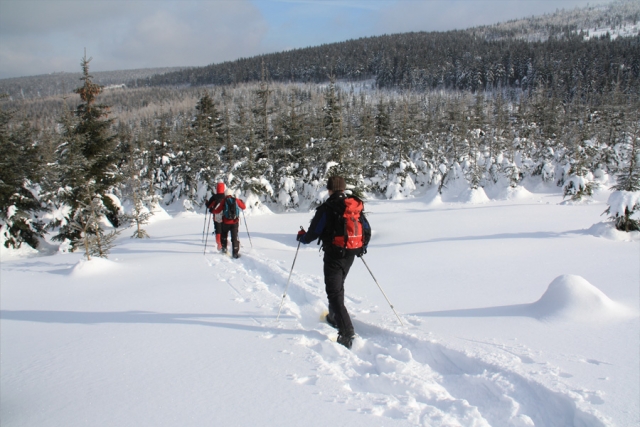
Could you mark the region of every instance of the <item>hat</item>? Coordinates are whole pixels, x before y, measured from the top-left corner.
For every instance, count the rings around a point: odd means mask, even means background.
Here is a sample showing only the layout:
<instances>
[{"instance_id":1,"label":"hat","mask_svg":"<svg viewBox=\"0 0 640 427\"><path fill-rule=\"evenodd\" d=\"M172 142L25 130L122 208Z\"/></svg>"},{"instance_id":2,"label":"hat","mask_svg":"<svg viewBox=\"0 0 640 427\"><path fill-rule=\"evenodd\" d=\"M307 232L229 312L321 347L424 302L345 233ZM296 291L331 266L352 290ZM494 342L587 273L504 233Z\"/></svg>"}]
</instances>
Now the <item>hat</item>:
<instances>
[{"instance_id":1,"label":"hat","mask_svg":"<svg viewBox=\"0 0 640 427\"><path fill-rule=\"evenodd\" d=\"M224 194L227 196L232 196L233 194L232 190L228 188L224 191Z\"/></svg>"},{"instance_id":2,"label":"hat","mask_svg":"<svg viewBox=\"0 0 640 427\"><path fill-rule=\"evenodd\" d=\"M344 191L346 188L346 184L345 179L339 176L333 176L328 179L327 184L327 189L335 192L336 191Z\"/></svg>"},{"instance_id":3,"label":"hat","mask_svg":"<svg viewBox=\"0 0 640 427\"><path fill-rule=\"evenodd\" d=\"M218 182L216 188L216 193L219 194L223 194L225 191L225 184L222 182Z\"/></svg>"}]
</instances>

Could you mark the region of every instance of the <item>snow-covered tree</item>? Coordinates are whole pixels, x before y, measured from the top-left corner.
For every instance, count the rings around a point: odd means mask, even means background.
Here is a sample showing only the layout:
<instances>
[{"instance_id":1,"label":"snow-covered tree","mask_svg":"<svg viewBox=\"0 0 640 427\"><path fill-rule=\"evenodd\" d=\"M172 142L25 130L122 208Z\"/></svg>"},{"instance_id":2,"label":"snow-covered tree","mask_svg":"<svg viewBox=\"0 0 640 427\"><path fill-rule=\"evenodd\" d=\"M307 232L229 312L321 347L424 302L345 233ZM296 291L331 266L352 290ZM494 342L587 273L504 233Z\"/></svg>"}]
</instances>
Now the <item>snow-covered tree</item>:
<instances>
[{"instance_id":1,"label":"snow-covered tree","mask_svg":"<svg viewBox=\"0 0 640 427\"><path fill-rule=\"evenodd\" d=\"M634 231L640 231L640 120L636 119L631 131L627 135L627 142L624 148L626 164L621 168L617 178L617 184L611 188L615 190L609 198L607 211L605 211L614 222L617 229L625 232Z\"/></svg>"},{"instance_id":2,"label":"snow-covered tree","mask_svg":"<svg viewBox=\"0 0 640 427\"><path fill-rule=\"evenodd\" d=\"M121 174L117 162L117 139L110 129L112 120L108 119L109 107L105 105L96 103L97 97L102 91L102 87L94 83L89 72L89 63L91 59L84 56L81 63L83 73L81 80L85 83L74 91L80 96L82 102L75 111L75 117L68 114L62 118L62 142L58 148L58 159L57 164L58 172L57 181L61 187L58 193L59 200L70 207L69 213L60 228L54 239L59 241L70 240L74 249L80 241L82 233L98 233L97 227L86 227L77 225L78 218L84 225L96 211L93 207L95 197L99 198L103 207L99 212L115 227L119 226L119 208L109 196L117 183L121 180ZM91 212L83 210L91 208ZM72 220L76 223L73 227Z\"/></svg>"},{"instance_id":3,"label":"snow-covered tree","mask_svg":"<svg viewBox=\"0 0 640 427\"><path fill-rule=\"evenodd\" d=\"M42 171L43 163L40 158L39 147L35 140L35 135L31 128L25 124L11 132L9 128L9 123L11 119L11 113L1 109L0 114L0 228L3 233L4 246L18 248L24 243L34 248L38 248L38 239L44 236L44 224L38 217L38 213L43 210L38 193L39 183L43 175Z\"/></svg>"}]
</instances>

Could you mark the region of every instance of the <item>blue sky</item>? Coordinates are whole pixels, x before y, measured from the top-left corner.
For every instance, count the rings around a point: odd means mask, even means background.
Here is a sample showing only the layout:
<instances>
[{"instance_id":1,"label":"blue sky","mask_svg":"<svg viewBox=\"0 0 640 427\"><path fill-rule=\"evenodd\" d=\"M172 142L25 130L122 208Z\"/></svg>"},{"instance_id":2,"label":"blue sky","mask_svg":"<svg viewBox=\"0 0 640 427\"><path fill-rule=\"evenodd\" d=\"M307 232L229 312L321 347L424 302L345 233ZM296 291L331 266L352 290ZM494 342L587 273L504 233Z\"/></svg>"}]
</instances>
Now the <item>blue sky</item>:
<instances>
[{"instance_id":1,"label":"blue sky","mask_svg":"<svg viewBox=\"0 0 640 427\"><path fill-rule=\"evenodd\" d=\"M120 0L0 0L0 78L42 74L64 71L77 73L85 47L92 58L92 71L178 66L201 66L254 55L341 41L363 37L412 31L445 31L553 12L558 8L570 9L588 4L607 3L612 0L412 0Z\"/></svg>"}]
</instances>

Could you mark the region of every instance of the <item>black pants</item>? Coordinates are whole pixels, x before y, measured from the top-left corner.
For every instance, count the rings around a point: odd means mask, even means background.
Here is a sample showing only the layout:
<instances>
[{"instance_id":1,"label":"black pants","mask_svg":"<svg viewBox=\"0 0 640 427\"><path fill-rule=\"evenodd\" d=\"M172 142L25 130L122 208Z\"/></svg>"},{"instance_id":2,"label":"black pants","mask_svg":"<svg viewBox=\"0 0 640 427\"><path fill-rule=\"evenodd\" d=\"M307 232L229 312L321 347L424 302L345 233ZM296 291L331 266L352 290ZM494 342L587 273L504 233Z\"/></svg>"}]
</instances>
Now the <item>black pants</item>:
<instances>
[{"instance_id":1,"label":"black pants","mask_svg":"<svg viewBox=\"0 0 640 427\"><path fill-rule=\"evenodd\" d=\"M222 232L221 228L222 224L221 222L214 221L214 234L221 234Z\"/></svg>"},{"instance_id":2,"label":"black pants","mask_svg":"<svg viewBox=\"0 0 640 427\"><path fill-rule=\"evenodd\" d=\"M335 255L329 252L325 252L324 259L324 277L329 306L329 311L332 315L337 323L339 332L344 335L354 335L354 329L348 312L344 304L344 284L348 273L354 261L355 255L344 255L346 256Z\"/></svg>"},{"instance_id":3,"label":"black pants","mask_svg":"<svg viewBox=\"0 0 640 427\"><path fill-rule=\"evenodd\" d=\"M235 256L239 254L239 249L240 245L238 237L239 223L231 224L227 224L223 222L221 225L221 245L223 250L227 250L228 233L231 232L231 237L233 252L231 253Z\"/></svg>"}]
</instances>

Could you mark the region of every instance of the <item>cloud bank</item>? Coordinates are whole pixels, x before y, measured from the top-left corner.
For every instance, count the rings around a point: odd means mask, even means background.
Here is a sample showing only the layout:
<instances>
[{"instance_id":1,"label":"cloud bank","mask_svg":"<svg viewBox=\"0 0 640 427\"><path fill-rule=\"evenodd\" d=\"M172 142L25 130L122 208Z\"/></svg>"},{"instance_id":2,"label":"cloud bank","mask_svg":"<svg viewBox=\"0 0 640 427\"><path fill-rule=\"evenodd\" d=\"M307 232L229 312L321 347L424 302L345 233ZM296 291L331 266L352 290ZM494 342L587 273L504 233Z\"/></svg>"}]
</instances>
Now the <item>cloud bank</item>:
<instances>
[{"instance_id":1,"label":"cloud bank","mask_svg":"<svg viewBox=\"0 0 640 427\"><path fill-rule=\"evenodd\" d=\"M86 47L87 55L93 57L92 71L179 66L201 66L259 54L342 41L355 38L412 31L441 31L495 23L507 20L553 12L558 8L570 9L588 4L586 0L547 1L543 0L329 0L136 0L0 0L0 78L42 74L63 71L80 71L79 64Z\"/></svg>"}]
</instances>

